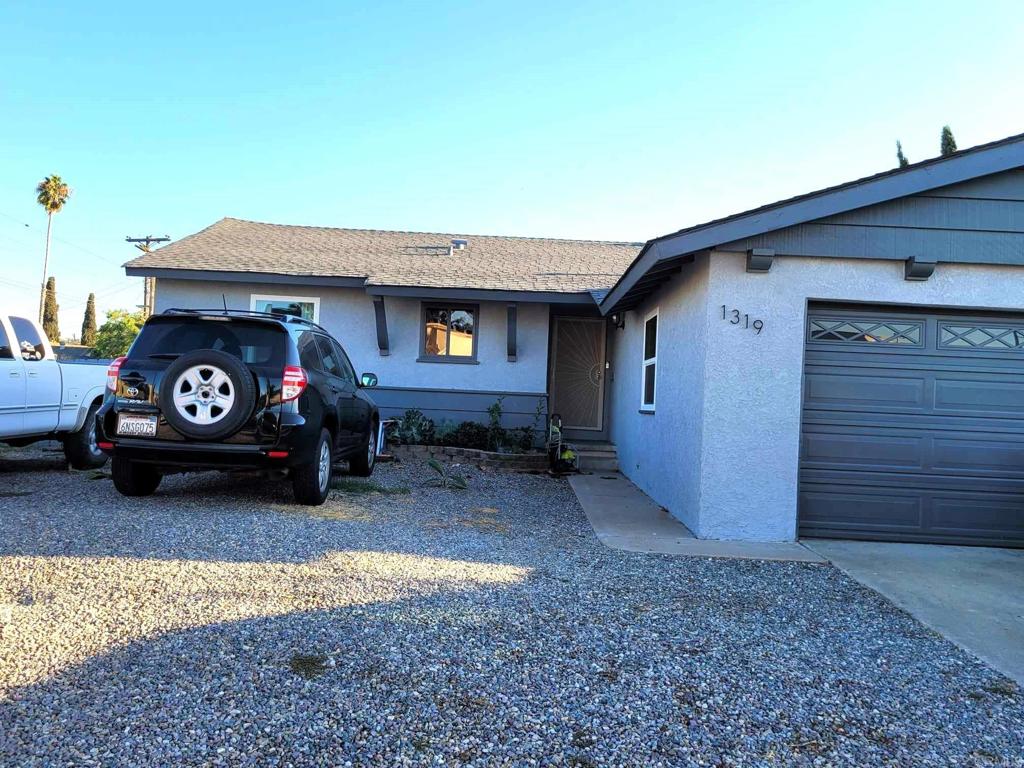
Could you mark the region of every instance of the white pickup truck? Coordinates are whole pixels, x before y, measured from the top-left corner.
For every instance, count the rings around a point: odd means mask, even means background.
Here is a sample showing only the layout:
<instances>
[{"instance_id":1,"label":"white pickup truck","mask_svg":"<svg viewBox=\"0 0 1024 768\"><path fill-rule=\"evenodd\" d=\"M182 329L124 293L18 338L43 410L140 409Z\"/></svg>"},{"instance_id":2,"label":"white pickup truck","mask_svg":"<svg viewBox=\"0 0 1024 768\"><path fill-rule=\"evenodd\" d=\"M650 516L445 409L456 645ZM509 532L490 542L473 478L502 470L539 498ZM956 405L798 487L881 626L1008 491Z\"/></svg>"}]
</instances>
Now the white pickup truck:
<instances>
[{"instance_id":1,"label":"white pickup truck","mask_svg":"<svg viewBox=\"0 0 1024 768\"><path fill-rule=\"evenodd\" d=\"M62 441L68 462L77 470L102 466L106 461L106 455L96 447L95 414L102 402L106 386L106 367L101 363L59 363L48 340L36 321L0 313L0 442L15 446L23 446L41 440L54 439Z\"/></svg>"}]
</instances>

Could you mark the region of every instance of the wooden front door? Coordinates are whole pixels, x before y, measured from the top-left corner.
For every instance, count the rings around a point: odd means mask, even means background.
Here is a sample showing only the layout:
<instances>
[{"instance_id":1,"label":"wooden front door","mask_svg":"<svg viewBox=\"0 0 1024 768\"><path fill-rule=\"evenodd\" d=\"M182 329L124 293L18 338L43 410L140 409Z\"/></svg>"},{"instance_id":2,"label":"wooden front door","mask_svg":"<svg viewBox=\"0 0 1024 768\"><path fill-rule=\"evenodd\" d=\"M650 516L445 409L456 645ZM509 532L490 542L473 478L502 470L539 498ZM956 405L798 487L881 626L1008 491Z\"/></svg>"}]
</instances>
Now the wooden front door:
<instances>
[{"instance_id":1,"label":"wooden front door","mask_svg":"<svg viewBox=\"0 0 1024 768\"><path fill-rule=\"evenodd\" d=\"M605 361L605 322L602 318L555 317L553 330L551 392L550 412L561 416L563 428L601 431L603 427Z\"/></svg>"}]
</instances>

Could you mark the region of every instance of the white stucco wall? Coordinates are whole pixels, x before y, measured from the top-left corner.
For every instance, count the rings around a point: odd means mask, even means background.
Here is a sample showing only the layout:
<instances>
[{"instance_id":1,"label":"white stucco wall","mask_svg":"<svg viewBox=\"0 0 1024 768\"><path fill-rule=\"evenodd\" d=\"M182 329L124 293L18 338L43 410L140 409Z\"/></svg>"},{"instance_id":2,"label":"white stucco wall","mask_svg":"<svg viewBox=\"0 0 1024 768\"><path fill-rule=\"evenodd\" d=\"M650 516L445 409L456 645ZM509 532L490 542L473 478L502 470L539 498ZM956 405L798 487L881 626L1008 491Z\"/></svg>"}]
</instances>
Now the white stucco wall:
<instances>
[{"instance_id":1,"label":"white stucco wall","mask_svg":"<svg viewBox=\"0 0 1024 768\"><path fill-rule=\"evenodd\" d=\"M642 308L626 314L624 330L609 328L611 372L611 438L618 448L620 467L639 487L693 530L697 529L700 504L700 448L702 440L704 359L707 333L706 313L709 270L708 258L704 255L688 266ZM656 377L656 408L654 414L640 413L644 318L656 306L659 312L658 366Z\"/></svg>"},{"instance_id":2,"label":"white stucco wall","mask_svg":"<svg viewBox=\"0 0 1024 768\"><path fill-rule=\"evenodd\" d=\"M804 340L807 304L812 300L831 300L979 309L1019 310L1024 302L1024 274L1015 267L940 264L927 282L904 281L902 261L778 257L767 274L746 274L744 254L715 252L705 266L703 282L699 262L682 273L635 312L627 313L627 328L616 337L613 438L618 444L624 473L704 539L790 540L796 537L798 465ZM657 410L653 416L639 415L640 326L644 312L657 303L664 318L660 337ZM722 304L765 323L761 335L722 319ZM693 413L700 413L699 429L692 424Z\"/></svg>"},{"instance_id":3,"label":"white stucco wall","mask_svg":"<svg viewBox=\"0 0 1024 768\"><path fill-rule=\"evenodd\" d=\"M548 304L520 303L518 307L517 361L507 361L507 322L505 302L479 302L478 336L478 364L418 363L421 328L421 303L418 299L385 297L391 355L381 356L377 348L375 318L372 299L362 289L253 283L209 282L162 279L157 281L156 308L158 312L169 307L191 307L214 308L222 306L222 293L231 309L249 309L252 294L320 297L319 322L343 344L357 371L372 371L378 374L382 387L432 388L494 392L545 393L547 388L548 334Z\"/></svg>"}]
</instances>

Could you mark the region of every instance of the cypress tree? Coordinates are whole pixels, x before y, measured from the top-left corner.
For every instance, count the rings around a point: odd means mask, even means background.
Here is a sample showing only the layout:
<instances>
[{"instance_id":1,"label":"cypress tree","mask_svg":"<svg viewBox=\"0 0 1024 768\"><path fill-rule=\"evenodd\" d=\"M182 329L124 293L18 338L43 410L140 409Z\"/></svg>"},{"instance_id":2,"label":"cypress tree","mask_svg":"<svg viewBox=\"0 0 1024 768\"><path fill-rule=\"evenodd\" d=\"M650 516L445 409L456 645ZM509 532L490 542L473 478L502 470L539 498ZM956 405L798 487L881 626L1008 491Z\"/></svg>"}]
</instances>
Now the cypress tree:
<instances>
[{"instance_id":1,"label":"cypress tree","mask_svg":"<svg viewBox=\"0 0 1024 768\"><path fill-rule=\"evenodd\" d=\"M901 143L898 139L896 143L897 152L897 156L899 168L906 168L910 163L903 152Z\"/></svg>"},{"instance_id":2,"label":"cypress tree","mask_svg":"<svg viewBox=\"0 0 1024 768\"><path fill-rule=\"evenodd\" d=\"M942 156L946 156L951 155L957 151L957 145L950 127L951 126L945 125L942 129L941 135L940 150Z\"/></svg>"},{"instance_id":3,"label":"cypress tree","mask_svg":"<svg viewBox=\"0 0 1024 768\"><path fill-rule=\"evenodd\" d=\"M57 304L56 293L55 278L51 276L48 279L46 285L43 318L43 328L46 335L53 344L59 344L60 340L60 335L58 319L58 315L59 305Z\"/></svg>"},{"instance_id":4,"label":"cypress tree","mask_svg":"<svg viewBox=\"0 0 1024 768\"><path fill-rule=\"evenodd\" d=\"M90 347L95 345L97 332L95 306L95 293L90 293L88 297L81 332L81 344Z\"/></svg>"}]
</instances>

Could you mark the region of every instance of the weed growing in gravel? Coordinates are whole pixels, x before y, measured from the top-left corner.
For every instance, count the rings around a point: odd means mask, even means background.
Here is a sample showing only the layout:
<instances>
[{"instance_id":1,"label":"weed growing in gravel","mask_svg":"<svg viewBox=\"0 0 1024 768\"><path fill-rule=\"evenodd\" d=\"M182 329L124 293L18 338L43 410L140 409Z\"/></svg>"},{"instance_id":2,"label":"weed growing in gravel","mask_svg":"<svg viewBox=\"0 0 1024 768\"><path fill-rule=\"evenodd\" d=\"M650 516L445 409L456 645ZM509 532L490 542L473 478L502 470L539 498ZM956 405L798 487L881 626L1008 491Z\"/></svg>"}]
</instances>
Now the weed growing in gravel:
<instances>
[{"instance_id":1,"label":"weed growing in gravel","mask_svg":"<svg viewBox=\"0 0 1024 768\"><path fill-rule=\"evenodd\" d=\"M432 458L427 461L428 466L438 475L438 477L427 480L424 485L433 485L442 488L452 488L462 490L468 489L468 482L465 477L452 471L450 467Z\"/></svg>"},{"instance_id":2,"label":"weed growing in gravel","mask_svg":"<svg viewBox=\"0 0 1024 768\"><path fill-rule=\"evenodd\" d=\"M385 495L406 495L412 493L408 487L402 486L388 487L372 481L359 479L348 477L341 477L335 479L332 484L333 489L348 493L359 494L379 493Z\"/></svg>"},{"instance_id":3,"label":"weed growing in gravel","mask_svg":"<svg viewBox=\"0 0 1024 768\"><path fill-rule=\"evenodd\" d=\"M328 669L327 657L318 655L312 655L294 654L289 662L291 670L305 679L313 679L323 674Z\"/></svg>"},{"instance_id":4,"label":"weed growing in gravel","mask_svg":"<svg viewBox=\"0 0 1024 768\"><path fill-rule=\"evenodd\" d=\"M990 693L1013 697L1019 692L1019 688L1016 683L1010 680L1000 680L990 685L984 686L984 690Z\"/></svg>"}]
</instances>

